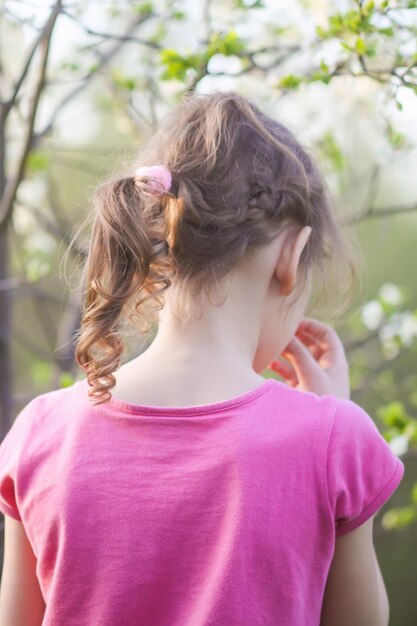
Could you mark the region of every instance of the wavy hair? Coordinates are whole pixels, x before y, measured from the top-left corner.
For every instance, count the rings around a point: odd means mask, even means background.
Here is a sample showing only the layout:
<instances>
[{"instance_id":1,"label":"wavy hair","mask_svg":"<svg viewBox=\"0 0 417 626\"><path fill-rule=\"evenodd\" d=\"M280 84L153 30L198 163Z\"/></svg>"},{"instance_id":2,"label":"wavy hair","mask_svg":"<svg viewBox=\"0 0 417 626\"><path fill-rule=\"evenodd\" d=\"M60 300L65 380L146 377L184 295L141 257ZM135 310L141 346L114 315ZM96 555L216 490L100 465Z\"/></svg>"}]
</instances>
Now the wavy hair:
<instances>
[{"instance_id":1,"label":"wavy hair","mask_svg":"<svg viewBox=\"0 0 417 626\"><path fill-rule=\"evenodd\" d=\"M337 311L343 310L349 301L358 278L356 254L337 217L334 201L309 149L302 145L287 127L261 112L255 104L235 92L222 92L211 95L190 95L167 116L155 134L147 141L130 170L98 187L94 200L95 210L88 218L92 223L92 231L82 277L84 310L76 344L76 361L86 371L92 404L109 401L115 382L114 372L120 367L124 353L123 320L136 321L142 333L149 333L155 312L164 306L164 293L174 281L183 288L177 303L179 319L186 323L206 298L211 298L219 281L224 277L253 251L274 239L285 225L311 226L312 231L300 259L300 288L313 269L318 272L320 291L317 302L330 293L343 293L340 272L351 280L347 299ZM172 175L171 190L160 195L148 193L145 179L138 183L134 176L136 167L156 164L166 165Z\"/></svg>"}]
</instances>

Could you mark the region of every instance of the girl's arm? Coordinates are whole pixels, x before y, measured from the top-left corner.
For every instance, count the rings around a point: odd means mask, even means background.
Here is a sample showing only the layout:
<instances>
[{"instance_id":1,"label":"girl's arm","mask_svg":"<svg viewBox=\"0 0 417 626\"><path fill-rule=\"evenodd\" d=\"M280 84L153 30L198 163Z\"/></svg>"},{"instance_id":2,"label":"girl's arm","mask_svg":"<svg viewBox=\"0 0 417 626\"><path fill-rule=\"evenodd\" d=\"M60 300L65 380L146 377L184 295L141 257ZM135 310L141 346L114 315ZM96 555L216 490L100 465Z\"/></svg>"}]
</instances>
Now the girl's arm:
<instances>
[{"instance_id":1,"label":"girl's arm","mask_svg":"<svg viewBox=\"0 0 417 626\"><path fill-rule=\"evenodd\" d=\"M45 605L36 574L36 559L22 523L9 516L5 515L4 548L4 557L2 575L0 587L0 626L40 626L45 612Z\"/></svg>"},{"instance_id":2,"label":"girl's arm","mask_svg":"<svg viewBox=\"0 0 417 626\"><path fill-rule=\"evenodd\" d=\"M334 555L328 576L323 602L320 626L388 626L389 620L389 604L386 590L375 552L372 533L373 529L373 516L367 521L357 528L337 538Z\"/></svg>"}]
</instances>

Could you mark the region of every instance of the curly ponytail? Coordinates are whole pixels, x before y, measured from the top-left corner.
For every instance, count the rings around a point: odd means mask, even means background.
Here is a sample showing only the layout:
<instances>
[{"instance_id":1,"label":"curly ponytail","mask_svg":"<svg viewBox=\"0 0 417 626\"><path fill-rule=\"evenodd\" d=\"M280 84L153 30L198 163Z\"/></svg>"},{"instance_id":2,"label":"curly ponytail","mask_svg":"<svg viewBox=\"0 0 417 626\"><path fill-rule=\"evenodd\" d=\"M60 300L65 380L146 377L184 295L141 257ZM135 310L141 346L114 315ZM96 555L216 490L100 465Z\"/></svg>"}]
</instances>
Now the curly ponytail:
<instances>
[{"instance_id":1,"label":"curly ponytail","mask_svg":"<svg viewBox=\"0 0 417 626\"><path fill-rule=\"evenodd\" d=\"M167 193L157 197L151 195L131 177L103 184L96 193L96 209L88 254L83 274L83 284L86 288L84 296L84 310L75 353L77 363L86 370L89 386L89 395L95 405L104 402L111 397L110 390L115 384L113 373L120 367L124 346L120 331L122 313L137 314L138 307L150 298L158 298L170 285L169 247L167 242L164 209L171 205L172 199ZM142 297L138 298L142 291L148 292Z\"/></svg>"}]
</instances>

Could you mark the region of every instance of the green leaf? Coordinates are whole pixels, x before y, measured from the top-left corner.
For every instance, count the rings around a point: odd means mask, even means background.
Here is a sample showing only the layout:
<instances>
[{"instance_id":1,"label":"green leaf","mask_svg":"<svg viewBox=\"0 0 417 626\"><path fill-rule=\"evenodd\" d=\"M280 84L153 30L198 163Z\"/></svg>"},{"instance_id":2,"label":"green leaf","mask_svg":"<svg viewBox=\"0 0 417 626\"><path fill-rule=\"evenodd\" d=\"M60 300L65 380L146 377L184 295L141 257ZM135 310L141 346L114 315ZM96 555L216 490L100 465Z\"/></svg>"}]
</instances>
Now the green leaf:
<instances>
[{"instance_id":1,"label":"green leaf","mask_svg":"<svg viewBox=\"0 0 417 626\"><path fill-rule=\"evenodd\" d=\"M158 44L162 42L166 36L167 34L167 26L165 21L161 21L156 23L156 26L153 33L149 38L148 40L150 43L154 43Z\"/></svg>"},{"instance_id":2,"label":"green leaf","mask_svg":"<svg viewBox=\"0 0 417 626\"><path fill-rule=\"evenodd\" d=\"M44 259L33 257L26 264L26 277L29 282L35 283L41 278L47 275L51 271L51 267L50 262Z\"/></svg>"},{"instance_id":3,"label":"green leaf","mask_svg":"<svg viewBox=\"0 0 417 626\"><path fill-rule=\"evenodd\" d=\"M413 444L417 443L417 421L411 418L404 430L404 435L406 435L411 443Z\"/></svg>"},{"instance_id":4,"label":"green leaf","mask_svg":"<svg viewBox=\"0 0 417 626\"><path fill-rule=\"evenodd\" d=\"M356 52L357 54L372 57L376 55L377 49L377 42L372 42L366 41L361 37L357 37L354 48L345 44L343 46L344 42L341 42L341 45L346 48Z\"/></svg>"},{"instance_id":5,"label":"green leaf","mask_svg":"<svg viewBox=\"0 0 417 626\"><path fill-rule=\"evenodd\" d=\"M343 41L340 41L340 45L345 49L350 52L353 52L354 50L350 45Z\"/></svg>"},{"instance_id":6,"label":"green leaf","mask_svg":"<svg viewBox=\"0 0 417 626\"><path fill-rule=\"evenodd\" d=\"M278 82L278 86L285 89L296 89L303 82L303 78L296 76L292 74L288 74L288 75L281 77Z\"/></svg>"},{"instance_id":7,"label":"green leaf","mask_svg":"<svg viewBox=\"0 0 417 626\"><path fill-rule=\"evenodd\" d=\"M409 401L410 403L413 407L417 407L417 389L413 390L415 391L412 391L409 397Z\"/></svg>"},{"instance_id":8,"label":"green leaf","mask_svg":"<svg viewBox=\"0 0 417 626\"><path fill-rule=\"evenodd\" d=\"M412 500L416 505L417 503L417 482L415 482L412 488L411 494Z\"/></svg>"},{"instance_id":9,"label":"green leaf","mask_svg":"<svg viewBox=\"0 0 417 626\"><path fill-rule=\"evenodd\" d=\"M74 379L74 375L69 372L62 372L59 379L59 387L62 388L70 387L74 382L75 378Z\"/></svg>"},{"instance_id":10,"label":"green leaf","mask_svg":"<svg viewBox=\"0 0 417 626\"><path fill-rule=\"evenodd\" d=\"M33 150L29 155L27 161L27 168L28 172L32 173L45 171L49 167L51 160L50 155L41 150Z\"/></svg>"},{"instance_id":11,"label":"green leaf","mask_svg":"<svg viewBox=\"0 0 417 626\"><path fill-rule=\"evenodd\" d=\"M93 63L88 69L88 74L92 74L96 72L99 68L100 67L99 63Z\"/></svg>"},{"instance_id":12,"label":"green leaf","mask_svg":"<svg viewBox=\"0 0 417 626\"><path fill-rule=\"evenodd\" d=\"M396 149L403 148L407 144L407 140L405 135L395 130L391 124L388 124L387 129L387 137L391 145Z\"/></svg>"},{"instance_id":13,"label":"green leaf","mask_svg":"<svg viewBox=\"0 0 417 626\"><path fill-rule=\"evenodd\" d=\"M375 57L377 53L377 42L367 42L365 48L365 52L364 54L369 57Z\"/></svg>"},{"instance_id":14,"label":"green leaf","mask_svg":"<svg viewBox=\"0 0 417 626\"><path fill-rule=\"evenodd\" d=\"M191 54L187 56L183 56L174 50L170 49L163 49L160 54L160 61L163 66L165 66L165 70L161 76L162 80L171 80L175 79L181 81L185 80L189 69L199 70L207 60L207 53Z\"/></svg>"},{"instance_id":15,"label":"green leaf","mask_svg":"<svg viewBox=\"0 0 417 626\"><path fill-rule=\"evenodd\" d=\"M327 64L321 59L319 66L320 69L313 71L307 79L306 78L307 82L321 81L326 84L328 84L332 77L329 73L329 68Z\"/></svg>"},{"instance_id":16,"label":"green leaf","mask_svg":"<svg viewBox=\"0 0 417 626\"><path fill-rule=\"evenodd\" d=\"M137 5L133 6L134 11L140 15L147 15L153 12L153 6L152 2L141 2Z\"/></svg>"},{"instance_id":17,"label":"green leaf","mask_svg":"<svg viewBox=\"0 0 417 626\"><path fill-rule=\"evenodd\" d=\"M394 36L394 31L393 27L385 27L387 28L382 28L378 29L378 31L379 33L390 37Z\"/></svg>"},{"instance_id":18,"label":"green leaf","mask_svg":"<svg viewBox=\"0 0 417 626\"><path fill-rule=\"evenodd\" d=\"M291 28L290 26L272 25L271 24L270 31L271 35L280 36L285 33L289 31Z\"/></svg>"},{"instance_id":19,"label":"green leaf","mask_svg":"<svg viewBox=\"0 0 417 626\"><path fill-rule=\"evenodd\" d=\"M339 12L335 14L330 16L329 19L329 30L333 36L341 35L343 33L344 29L344 21L342 16Z\"/></svg>"},{"instance_id":20,"label":"green leaf","mask_svg":"<svg viewBox=\"0 0 417 626\"><path fill-rule=\"evenodd\" d=\"M355 48L357 53L361 55L365 54L366 50L366 47L365 42L362 37L358 37L356 41Z\"/></svg>"},{"instance_id":21,"label":"green leaf","mask_svg":"<svg viewBox=\"0 0 417 626\"><path fill-rule=\"evenodd\" d=\"M244 41L239 37L235 31L231 31L213 35L207 50L207 54L209 58L217 54L222 54L226 56L239 55L245 50L246 46Z\"/></svg>"},{"instance_id":22,"label":"green leaf","mask_svg":"<svg viewBox=\"0 0 417 626\"><path fill-rule=\"evenodd\" d=\"M115 85L120 88L126 90L130 92L134 91L136 87L136 81L134 78L124 75L121 71L117 70L113 70L112 75L112 79Z\"/></svg>"},{"instance_id":23,"label":"green leaf","mask_svg":"<svg viewBox=\"0 0 417 626\"><path fill-rule=\"evenodd\" d=\"M389 427L393 427L402 430L409 423L410 417L406 414L404 404L400 401L393 401L382 407L378 407L376 412L378 417Z\"/></svg>"},{"instance_id":24,"label":"green leaf","mask_svg":"<svg viewBox=\"0 0 417 626\"><path fill-rule=\"evenodd\" d=\"M417 507L414 505L409 505L404 507L393 509L385 513L381 521L382 527L387 530L399 529L408 526L417 519Z\"/></svg>"},{"instance_id":25,"label":"green leaf","mask_svg":"<svg viewBox=\"0 0 417 626\"><path fill-rule=\"evenodd\" d=\"M378 300L383 311L386 315L386 316L390 315L398 310L398 306L397 304L393 304L390 302L388 302L381 297L379 297Z\"/></svg>"},{"instance_id":26,"label":"green leaf","mask_svg":"<svg viewBox=\"0 0 417 626\"><path fill-rule=\"evenodd\" d=\"M235 3L236 8L243 9L265 8L265 6L262 0L235 0L236 4Z\"/></svg>"},{"instance_id":27,"label":"green leaf","mask_svg":"<svg viewBox=\"0 0 417 626\"><path fill-rule=\"evenodd\" d=\"M31 369L32 379L38 384L43 385L47 384L51 381L53 373L53 368L52 363L46 362L38 361L33 364Z\"/></svg>"},{"instance_id":28,"label":"green leaf","mask_svg":"<svg viewBox=\"0 0 417 626\"><path fill-rule=\"evenodd\" d=\"M327 30L322 27L323 26L317 25L316 28L316 34L319 39L325 39L330 37L331 35L331 33Z\"/></svg>"},{"instance_id":29,"label":"green leaf","mask_svg":"<svg viewBox=\"0 0 417 626\"><path fill-rule=\"evenodd\" d=\"M373 12L375 7L375 3L374 0L371 0L365 4L363 8L364 13L368 15L368 14Z\"/></svg>"},{"instance_id":30,"label":"green leaf","mask_svg":"<svg viewBox=\"0 0 417 626\"><path fill-rule=\"evenodd\" d=\"M80 70L81 68L80 64L76 62L72 61L64 61L61 65L61 69L65 70L76 71Z\"/></svg>"},{"instance_id":31,"label":"green leaf","mask_svg":"<svg viewBox=\"0 0 417 626\"><path fill-rule=\"evenodd\" d=\"M338 143L337 143L333 134L330 130L329 130L324 133L319 143L319 147L324 157L328 159L332 164L335 170L340 171L344 168L345 164L345 160L342 152Z\"/></svg>"}]
</instances>

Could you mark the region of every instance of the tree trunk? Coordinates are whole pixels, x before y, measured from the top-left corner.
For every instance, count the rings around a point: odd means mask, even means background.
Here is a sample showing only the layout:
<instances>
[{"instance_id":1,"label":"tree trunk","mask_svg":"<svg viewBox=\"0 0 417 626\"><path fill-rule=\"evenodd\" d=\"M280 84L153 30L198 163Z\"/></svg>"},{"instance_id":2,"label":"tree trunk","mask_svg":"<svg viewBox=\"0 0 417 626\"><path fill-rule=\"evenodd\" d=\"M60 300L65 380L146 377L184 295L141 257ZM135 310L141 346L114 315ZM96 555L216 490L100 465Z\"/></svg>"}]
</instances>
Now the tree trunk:
<instances>
[{"instance_id":1,"label":"tree trunk","mask_svg":"<svg viewBox=\"0 0 417 626\"><path fill-rule=\"evenodd\" d=\"M9 261L8 220L6 219L0 225L0 436L2 440L12 424L13 399L12 388L12 374L10 340L11 333L10 312L10 289L8 289L7 281L9 277ZM5 190L5 141L4 132L5 128L3 112L4 111L0 110L0 200Z\"/></svg>"}]
</instances>

